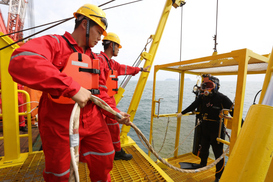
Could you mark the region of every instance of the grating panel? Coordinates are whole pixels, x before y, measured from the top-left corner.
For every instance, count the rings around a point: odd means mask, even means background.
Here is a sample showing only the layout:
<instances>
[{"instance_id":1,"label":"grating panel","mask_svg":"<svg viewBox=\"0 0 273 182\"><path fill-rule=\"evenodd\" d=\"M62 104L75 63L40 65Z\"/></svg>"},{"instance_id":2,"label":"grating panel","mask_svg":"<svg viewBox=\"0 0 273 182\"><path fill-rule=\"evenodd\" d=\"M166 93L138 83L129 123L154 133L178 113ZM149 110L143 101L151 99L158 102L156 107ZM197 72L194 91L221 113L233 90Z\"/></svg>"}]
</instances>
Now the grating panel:
<instances>
[{"instance_id":1,"label":"grating panel","mask_svg":"<svg viewBox=\"0 0 273 182\"><path fill-rule=\"evenodd\" d=\"M39 152L31 154L30 154L26 160L22 165L18 165L18 166L4 168L0 169L0 181L8 181L27 182L33 182L33 181L37 182L44 181L43 179L42 172L44 168L44 156L43 152Z\"/></svg>"},{"instance_id":2,"label":"grating panel","mask_svg":"<svg viewBox=\"0 0 273 182\"><path fill-rule=\"evenodd\" d=\"M165 169L162 170L167 173L168 176L174 180L172 181L179 182L213 182L215 179L215 167L212 168L206 171L197 173L185 173L179 172L169 168ZM199 158L190 153L179 156L178 158L173 159L169 159L168 162L174 166L180 168L180 166L179 162L183 162L200 163L200 158ZM210 159L209 158L208 163L212 163L213 161L214 160Z\"/></svg>"},{"instance_id":3,"label":"grating panel","mask_svg":"<svg viewBox=\"0 0 273 182\"><path fill-rule=\"evenodd\" d=\"M158 182L162 181L166 181L158 171L150 164L134 146L128 146L123 148L126 152L133 155L133 159L128 161L120 160L114 161L113 168L110 174L111 174L112 182L135 181L139 182L154 181ZM44 181L42 173L44 168L44 156L43 151L30 154L29 155L24 164L12 167L9 167L0 169L0 181L4 181L31 182L42 182ZM198 173L188 174L179 172L169 168L163 170L173 181L178 182L210 182L214 181L215 167L204 172ZM188 162L199 163L200 159L195 156L191 154L186 154L174 159L169 159L168 162L177 167L180 167L179 162L183 161ZM84 163L80 163L79 167L80 181L91 182L89 178L89 171L87 165ZM208 163L212 162L211 158Z\"/></svg>"},{"instance_id":4,"label":"grating panel","mask_svg":"<svg viewBox=\"0 0 273 182\"><path fill-rule=\"evenodd\" d=\"M126 152L132 154L134 158L128 161L120 160L114 161L114 166L111 172L110 171L112 181L116 182L133 181L158 181L158 182L162 181L166 181L161 175L139 152L134 146L130 146L122 148L126 151Z\"/></svg>"}]
</instances>

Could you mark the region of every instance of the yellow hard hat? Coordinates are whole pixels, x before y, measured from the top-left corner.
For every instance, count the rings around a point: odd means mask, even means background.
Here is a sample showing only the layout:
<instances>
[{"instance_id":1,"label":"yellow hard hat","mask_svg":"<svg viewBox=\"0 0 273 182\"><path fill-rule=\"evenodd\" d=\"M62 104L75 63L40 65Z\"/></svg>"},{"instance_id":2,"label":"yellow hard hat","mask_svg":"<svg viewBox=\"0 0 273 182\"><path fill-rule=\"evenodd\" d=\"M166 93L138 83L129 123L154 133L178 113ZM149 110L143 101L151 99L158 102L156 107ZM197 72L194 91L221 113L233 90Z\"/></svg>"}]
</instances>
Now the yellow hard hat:
<instances>
[{"instance_id":1,"label":"yellow hard hat","mask_svg":"<svg viewBox=\"0 0 273 182\"><path fill-rule=\"evenodd\" d=\"M120 46L118 47L121 48L123 47L120 45L120 41L119 37L114 33L111 32L107 33L107 34L103 39L103 41L108 40L116 43Z\"/></svg>"},{"instance_id":2,"label":"yellow hard hat","mask_svg":"<svg viewBox=\"0 0 273 182\"><path fill-rule=\"evenodd\" d=\"M86 4L82 6L77 10L78 11L73 13L74 17L76 18L80 15L82 15L92 20L98 24L104 30L103 35L106 36L107 34L106 30L108 25L105 12L100 8L94 5L90 4Z\"/></svg>"}]
</instances>

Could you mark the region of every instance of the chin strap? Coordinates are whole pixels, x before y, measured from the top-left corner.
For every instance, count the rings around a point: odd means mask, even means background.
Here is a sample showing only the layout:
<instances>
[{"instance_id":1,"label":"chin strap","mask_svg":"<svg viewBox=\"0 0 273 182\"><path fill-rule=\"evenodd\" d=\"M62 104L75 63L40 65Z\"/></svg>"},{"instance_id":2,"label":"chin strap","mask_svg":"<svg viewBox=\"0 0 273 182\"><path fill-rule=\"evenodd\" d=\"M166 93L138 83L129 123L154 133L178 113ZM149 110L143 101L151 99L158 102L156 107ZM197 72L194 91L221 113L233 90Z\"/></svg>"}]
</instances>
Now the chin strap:
<instances>
[{"instance_id":1,"label":"chin strap","mask_svg":"<svg viewBox=\"0 0 273 182\"><path fill-rule=\"evenodd\" d=\"M89 35L90 23L88 19L87 20L86 33L86 47L89 48Z\"/></svg>"},{"instance_id":2,"label":"chin strap","mask_svg":"<svg viewBox=\"0 0 273 182\"><path fill-rule=\"evenodd\" d=\"M113 42L112 41L113 51L113 56L115 53L115 44L117 43Z\"/></svg>"}]
</instances>

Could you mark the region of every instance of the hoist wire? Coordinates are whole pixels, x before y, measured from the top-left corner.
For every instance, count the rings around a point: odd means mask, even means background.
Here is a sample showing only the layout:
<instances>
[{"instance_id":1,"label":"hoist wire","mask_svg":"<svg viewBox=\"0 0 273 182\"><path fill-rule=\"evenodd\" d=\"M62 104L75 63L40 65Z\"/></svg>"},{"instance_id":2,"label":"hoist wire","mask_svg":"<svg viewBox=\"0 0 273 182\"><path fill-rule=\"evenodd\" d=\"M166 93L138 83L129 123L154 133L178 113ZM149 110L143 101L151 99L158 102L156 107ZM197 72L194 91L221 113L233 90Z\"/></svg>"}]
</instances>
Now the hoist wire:
<instances>
[{"instance_id":1,"label":"hoist wire","mask_svg":"<svg viewBox=\"0 0 273 182\"><path fill-rule=\"evenodd\" d=\"M38 32L26 37L15 42L4 47L0 48L0 50L2 50L17 43L22 41L31 37L47 30L63 23L75 17L71 17L66 19L65 19L62 21L56 24L49 27Z\"/></svg>"},{"instance_id":2,"label":"hoist wire","mask_svg":"<svg viewBox=\"0 0 273 182\"><path fill-rule=\"evenodd\" d=\"M183 23L183 5L181 8L181 24L180 29L181 27L180 34L180 61L182 61L182 29L183 25L182 27Z\"/></svg>"},{"instance_id":3,"label":"hoist wire","mask_svg":"<svg viewBox=\"0 0 273 182\"><path fill-rule=\"evenodd\" d=\"M28 0L28 5L27 12L28 18L28 22L30 26L30 27L34 27L35 25L34 12L33 8L34 10L34 4L33 0ZM35 33L35 29L31 29L31 30L30 34L34 34Z\"/></svg>"},{"instance_id":4,"label":"hoist wire","mask_svg":"<svg viewBox=\"0 0 273 182\"><path fill-rule=\"evenodd\" d=\"M180 35L180 61L182 61L182 34L183 20L183 7L185 6L182 6L181 9L181 23L180 28L181 26ZM180 96L180 86L181 80L180 82L181 76L180 77L181 73L179 73L179 78L178 93L178 100ZM179 104L178 102L177 105L177 109L178 111Z\"/></svg>"},{"instance_id":5,"label":"hoist wire","mask_svg":"<svg viewBox=\"0 0 273 182\"><path fill-rule=\"evenodd\" d=\"M68 19L72 19L70 18L67 18L59 20L44 24L36 26L29 28L14 32L8 34L2 35L0 37L2 37L18 33L25 31L31 30L33 29L42 27L48 25L59 22L64 21ZM100 7L112 2L116 0L111 0L113 1L110 1L106 3L100 5L97 7ZM131 4L129 3L128 3L126 4ZM114 8L112 7L111 7L109 8ZM36 35L34 34L33 34L31 35ZM132 1L131 3L133 3Z\"/></svg>"},{"instance_id":6,"label":"hoist wire","mask_svg":"<svg viewBox=\"0 0 273 182\"><path fill-rule=\"evenodd\" d=\"M99 7L101 7L114 1L116 0L112 0L110 1L109 1L98 6Z\"/></svg>"},{"instance_id":7,"label":"hoist wire","mask_svg":"<svg viewBox=\"0 0 273 182\"><path fill-rule=\"evenodd\" d=\"M132 66L134 67L138 67L140 64L142 60L139 59L143 51L146 51L147 45L151 43L152 39L153 38L149 37L146 44L141 52L135 61ZM133 75L126 75L120 85L120 87L125 88L130 80L132 76Z\"/></svg>"},{"instance_id":8,"label":"hoist wire","mask_svg":"<svg viewBox=\"0 0 273 182\"><path fill-rule=\"evenodd\" d=\"M42 27L48 25L59 22L67 20L68 18L60 20L59 20L52 22L48 23L33 27L29 28L14 32L8 34L2 35L0 37L2 37L10 35L17 33L18 33L29 30ZM72 18L74 18L73 16ZM69 19L71 19L70 17Z\"/></svg>"},{"instance_id":9,"label":"hoist wire","mask_svg":"<svg viewBox=\"0 0 273 182\"><path fill-rule=\"evenodd\" d=\"M213 38L214 40L214 45L215 43L214 48L214 52L217 52L217 47L218 43L217 42L217 36L218 22L218 0L217 0L216 7L216 27L215 34Z\"/></svg>"},{"instance_id":10,"label":"hoist wire","mask_svg":"<svg viewBox=\"0 0 273 182\"><path fill-rule=\"evenodd\" d=\"M69 18L68 18L60 20L45 24L34 27L33 27L26 29L15 32L9 33L10 34L1 35L0 37L1 37L17 33L37 28L47 25L53 24L53 23L58 23L40 31L36 33L30 35L13 43L1 48L0 49L1 50L2 50L15 44L19 42L23 41L40 33L52 28L65 22L75 17L71 17ZM113 8L129 4L134 3L139 1L143 1L141 0L136 0L138 1L128 2L130 3L125 3L120 5L114 6L108 8L102 9L104 10ZM98 6L102 6L109 3L115 1L113 0L111 1L110 1L101 5ZM59 23L56 22L61 22Z\"/></svg>"},{"instance_id":11,"label":"hoist wire","mask_svg":"<svg viewBox=\"0 0 273 182\"><path fill-rule=\"evenodd\" d=\"M143 0L138 0L134 1L122 4L110 7L102 9L105 10L110 9L118 7L125 5L126 5L137 2L141 1Z\"/></svg>"}]
</instances>

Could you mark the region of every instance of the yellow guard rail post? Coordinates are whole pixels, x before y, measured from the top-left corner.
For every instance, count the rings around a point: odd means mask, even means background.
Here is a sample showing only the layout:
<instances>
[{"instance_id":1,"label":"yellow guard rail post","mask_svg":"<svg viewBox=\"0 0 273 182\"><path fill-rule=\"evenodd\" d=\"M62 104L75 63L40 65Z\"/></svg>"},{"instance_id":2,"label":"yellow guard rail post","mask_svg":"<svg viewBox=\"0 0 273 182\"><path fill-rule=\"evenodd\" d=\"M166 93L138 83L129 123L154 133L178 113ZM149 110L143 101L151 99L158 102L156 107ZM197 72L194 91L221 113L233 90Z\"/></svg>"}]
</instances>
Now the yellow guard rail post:
<instances>
[{"instance_id":1,"label":"yellow guard rail post","mask_svg":"<svg viewBox=\"0 0 273 182\"><path fill-rule=\"evenodd\" d=\"M4 147L4 154L5 154L3 158L0 162L0 168L6 167L18 163L23 163L25 159L26 159L28 155L27 153L21 154L20 151L19 127L18 101L17 83L14 82L8 72L8 68L11 54L15 49L19 47L17 44L11 46L4 49L0 51L1 83L2 105L2 111L3 115L2 120L3 120ZM1 48L10 44L14 41L7 36L5 36L0 38L0 46ZM4 34L0 32L0 35L4 35ZM4 123L6 120L8 124Z\"/></svg>"},{"instance_id":2,"label":"yellow guard rail post","mask_svg":"<svg viewBox=\"0 0 273 182\"><path fill-rule=\"evenodd\" d=\"M171 10L172 6L177 7L181 5L185 1L183 0L176 0L173 4L172 0L167 0L160 19L155 35L151 35L153 40L151 46L149 50L149 53L145 52L143 52L140 59L142 60L144 59L146 60L144 66L145 67L146 67L153 64L154 59L161 39L168 17ZM131 121L133 121L135 115L145 86L148 78L149 74L148 72L142 72L140 76L133 96L129 107L127 113L131 115L130 120ZM123 125L121 130L120 139L121 143L123 144L128 142L128 139L127 134L130 130L130 128L132 127ZM118 101L118 98L114 98L117 99Z\"/></svg>"},{"instance_id":3,"label":"yellow guard rail post","mask_svg":"<svg viewBox=\"0 0 273 182\"><path fill-rule=\"evenodd\" d=\"M264 89L265 91L268 86L270 79L271 76L271 82L273 81L272 77L273 73L273 48L271 54L270 58L270 62L267 70L266 78L265 76L265 81L263 87L263 91ZM271 163L268 171L267 174L265 181L266 182L272 182L273 180L273 162L272 162L273 160L271 159ZM260 99L260 103L262 100L263 99ZM263 98L262 96L265 96L263 95L260 96Z\"/></svg>"},{"instance_id":4,"label":"yellow guard rail post","mask_svg":"<svg viewBox=\"0 0 273 182\"><path fill-rule=\"evenodd\" d=\"M272 181L273 178L272 173L273 169L272 165L270 166L272 160L273 144L273 98L272 94L273 90L273 81L272 77L273 67L273 50L272 50L267 70L260 101L260 103L262 99L262 104L252 105L248 112L243 126L235 144L233 150L225 168L224 172L221 178L221 182L244 182L242 181L251 182L261 182L268 181Z\"/></svg>"}]
</instances>

